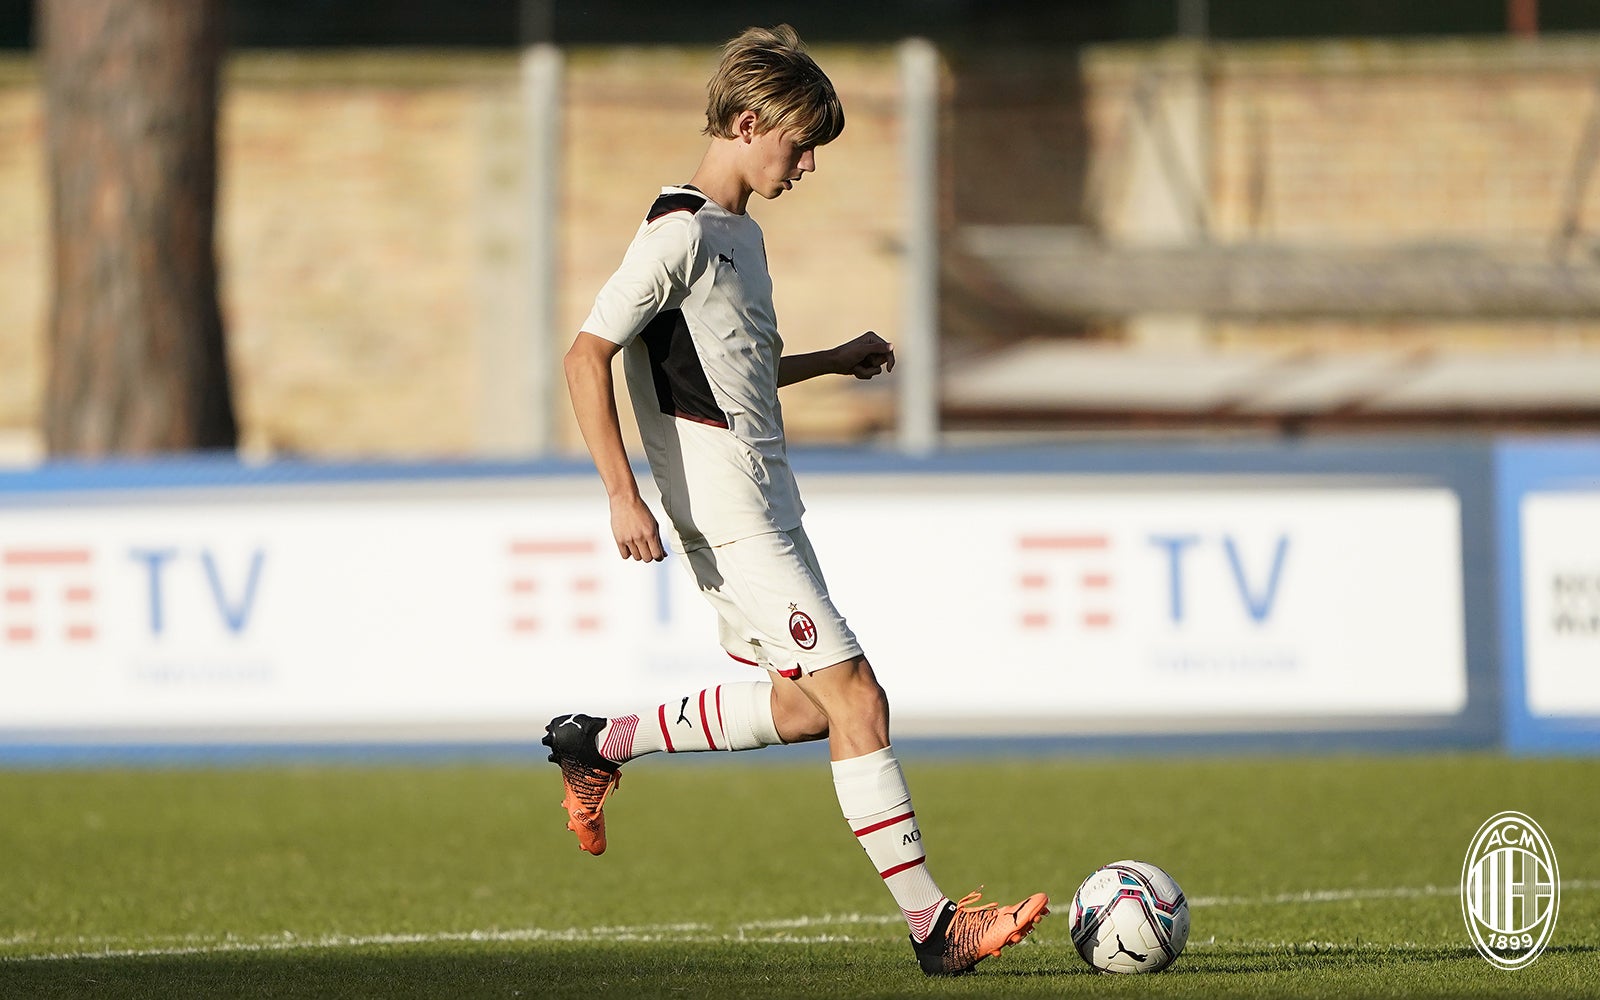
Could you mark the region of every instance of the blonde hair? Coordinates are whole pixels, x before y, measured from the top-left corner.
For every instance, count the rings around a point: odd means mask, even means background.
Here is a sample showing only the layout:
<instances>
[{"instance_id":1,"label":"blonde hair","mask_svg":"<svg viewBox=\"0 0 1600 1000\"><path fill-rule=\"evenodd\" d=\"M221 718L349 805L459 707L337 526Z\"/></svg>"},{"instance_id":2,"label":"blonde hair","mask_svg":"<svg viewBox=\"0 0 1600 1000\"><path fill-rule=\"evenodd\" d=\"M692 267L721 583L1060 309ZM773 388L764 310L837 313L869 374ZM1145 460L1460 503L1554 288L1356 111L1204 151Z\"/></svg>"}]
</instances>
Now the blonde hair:
<instances>
[{"instance_id":1,"label":"blonde hair","mask_svg":"<svg viewBox=\"0 0 1600 1000\"><path fill-rule=\"evenodd\" d=\"M808 53L796 30L785 23L772 28L751 27L725 44L718 69L707 84L706 135L727 139L736 138L731 124L745 110L755 111L758 133L777 129L791 132L797 144L805 148L823 145L837 138L844 128L844 112L832 83Z\"/></svg>"}]
</instances>

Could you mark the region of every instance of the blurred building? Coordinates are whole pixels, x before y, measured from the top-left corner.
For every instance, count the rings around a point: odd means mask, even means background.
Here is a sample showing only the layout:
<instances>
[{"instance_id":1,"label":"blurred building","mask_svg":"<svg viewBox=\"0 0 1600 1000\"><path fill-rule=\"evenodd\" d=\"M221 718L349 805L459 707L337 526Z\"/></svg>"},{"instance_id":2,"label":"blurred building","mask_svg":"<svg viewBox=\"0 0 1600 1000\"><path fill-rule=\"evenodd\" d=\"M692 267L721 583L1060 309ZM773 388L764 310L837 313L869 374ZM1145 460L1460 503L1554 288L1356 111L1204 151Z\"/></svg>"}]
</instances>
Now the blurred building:
<instances>
[{"instance_id":1,"label":"blurred building","mask_svg":"<svg viewBox=\"0 0 1600 1000\"><path fill-rule=\"evenodd\" d=\"M905 312L904 98L895 42L923 34L941 47L940 324L946 427L1032 429L1600 425L1600 9L1577 0L1541 0L1538 39L1508 36L1506 3L1280 5L1249 0L1035 4L923 0L852 6L707 3L691 23L647 4L234 1L236 43L224 106L221 222L225 304L245 441L255 452L328 456L517 454L524 447L531 241L542 224L527 208L533 172L525 43L554 44L561 53L555 327L570 336L659 185L683 180L699 161L702 90L719 40L747 23L795 18L844 94L850 126L797 196L753 209L767 233L787 340L812 350L871 327L895 340ZM27 442L39 408L49 251L40 105L28 44L28 4L0 3L0 180L0 435ZM793 437L802 442L859 440L894 422L891 387L800 385L785 403ZM569 424L557 444L580 447Z\"/></svg>"}]
</instances>

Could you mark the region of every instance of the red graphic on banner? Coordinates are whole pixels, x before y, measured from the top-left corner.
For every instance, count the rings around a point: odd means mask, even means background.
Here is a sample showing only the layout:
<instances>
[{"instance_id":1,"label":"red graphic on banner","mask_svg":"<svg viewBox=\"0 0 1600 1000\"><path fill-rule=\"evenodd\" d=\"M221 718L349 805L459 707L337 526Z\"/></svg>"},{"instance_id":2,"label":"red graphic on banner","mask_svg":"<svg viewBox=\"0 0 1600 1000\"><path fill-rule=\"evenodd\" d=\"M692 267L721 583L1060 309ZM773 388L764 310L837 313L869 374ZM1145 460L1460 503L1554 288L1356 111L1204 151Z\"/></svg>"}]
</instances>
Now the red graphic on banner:
<instances>
[{"instance_id":1,"label":"red graphic on banner","mask_svg":"<svg viewBox=\"0 0 1600 1000\"><path fill-rule=\"evenodd\" d=\"M97 637L92 553L88 549L64 547L14 547L0 550L0 592L3 597L4 613L3 641L8 644L25 646L44 641L63 641L70 644L81 644L93 641Z\"/></svg>"},{"instance_id":2,"label":"red graphic on banner","mask_svg":"<svg viewBox=\"0 0 1600 1000\"><path fill-rule=\"evenodd\" d=\"M604 629L603 581L597 567L598 547L592 540L565 538L521 538L508 543L510 618L511 631L520 636L534 637L557 631L592 633Z\"/></svg>"},{"instance_id":3,"label":"red graphic on banner","mask_svg":"<svg viewBox=\"0 0 1600 1000\"><path fill-rule=\"evenodd\" d=\"M1066 533L1062 534L1031 534L1018 537L1019 570L1017 580L1021 608L1018 621L1023 630L1038 631L1060 627L1064 622L1074 622L1084 630L1099 631L1111 628L1116 621L1112 610L1114 581L1109 565L1111 545L1109 536L1103 533Z\"/></svg>"}]
</instances>

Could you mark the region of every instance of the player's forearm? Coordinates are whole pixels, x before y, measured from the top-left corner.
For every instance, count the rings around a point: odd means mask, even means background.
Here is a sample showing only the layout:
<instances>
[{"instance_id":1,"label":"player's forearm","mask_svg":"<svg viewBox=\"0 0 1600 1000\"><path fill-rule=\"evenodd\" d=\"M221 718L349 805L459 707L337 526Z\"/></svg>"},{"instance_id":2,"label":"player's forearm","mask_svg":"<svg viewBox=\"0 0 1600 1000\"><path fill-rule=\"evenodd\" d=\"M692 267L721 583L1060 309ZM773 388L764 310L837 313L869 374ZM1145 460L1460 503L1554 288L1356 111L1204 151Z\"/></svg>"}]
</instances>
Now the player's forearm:
<instances>
[{"instance_id":1,"label":"player's forearm","mask_svg":"<svg viewBox=\"0 0 1600 1000\"><path fill-rule=\"evenodd\" d=\"M638 489L623 441L616 406L610 360L569 354L565 364L566 379L578 427L609 497L638 497Z\"/></svg>"},{"instance_id":2,"label":"player's forearm","mask_svg":"<svg viewBox=\"0 0 1600 1000\"><path fill-rule=\"evenodd\" d=\"M779 362L777 383L779 387L785 386L827 374L841 374L836 350L830 349L809 353L783 356Z\"/></svg>"}]
</instances>

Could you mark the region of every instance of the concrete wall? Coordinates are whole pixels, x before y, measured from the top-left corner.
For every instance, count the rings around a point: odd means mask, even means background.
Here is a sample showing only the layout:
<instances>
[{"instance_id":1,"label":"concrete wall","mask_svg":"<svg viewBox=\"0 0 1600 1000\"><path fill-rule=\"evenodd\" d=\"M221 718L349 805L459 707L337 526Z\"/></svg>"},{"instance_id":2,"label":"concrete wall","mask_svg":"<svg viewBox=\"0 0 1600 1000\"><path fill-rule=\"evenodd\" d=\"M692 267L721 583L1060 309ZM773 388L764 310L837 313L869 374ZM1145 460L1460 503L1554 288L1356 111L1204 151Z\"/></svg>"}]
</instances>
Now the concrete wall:
<instances>
[{"instance_id":1,"label":"concrete wall","mask_svg":"<svg viewBox=\"0 0 1600 1000\"><path fill-rule=\"evenodd\" d=\"M516 452L517 383L507 366L524 364L528 303L525 111L516 54L250 54L232 60L222 123L222 242L225 303L244 438L253 451L327 456L453 456ZM1199 196L1212 240L1340 245L1442 241L1544 246L1575 222L1568 253L1591 255L1600 226L1600 176L1580 153L1600 97L1600 37L1549 37L1532 46L1499 40L1225 45L1205 53L1181 46L1109 46L1061 56L1077 65L1074 85L1018 105L1024 74L985 97L957 72L950 83L966 146L946 158L946 222L959 225L965 205L986 204L984 221L1028 222L1035 204L1052 221L1086 221L1116 241L1195 239L1138 111L1138 90L1150 89ZM895 339L901 314L902 207L898 73L892 48L818 48L845 101L850 125L798 191L752 208L767 233L780 317L792 349L817 349L871 328ZM577 50L567 52L557 324L564 347L660 185L686 180L699 161L703 82L715 63L712 49ZM43 378L48 249L40 103L30 60L0 60L0 442L32 439ZM1600 346L1600 324L1580 320L1450 324L1419 320L1379 325L1335 321L1214 324L1202 336L1222 347L1505 346L1586 349ZM893 408L888 389L840 379L790 389L785 408L797 441L846 441L887 423ZM945 325L962 335L1025 324L1027 316L990 307L993 289L958 284L947 287ZM1074 193L1065 205L1041 193L1057 160ZM564 415L557 434L563 451L581 447Z\"/></svg>"}]
</instances>

